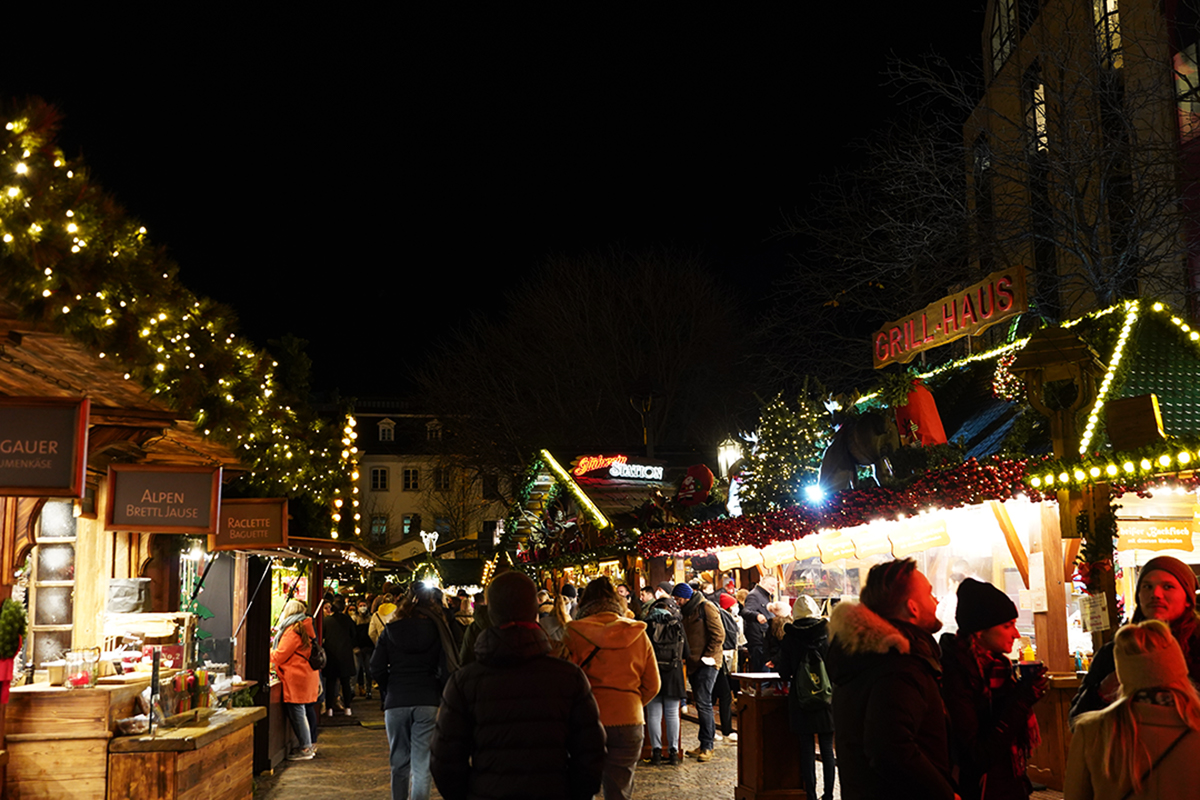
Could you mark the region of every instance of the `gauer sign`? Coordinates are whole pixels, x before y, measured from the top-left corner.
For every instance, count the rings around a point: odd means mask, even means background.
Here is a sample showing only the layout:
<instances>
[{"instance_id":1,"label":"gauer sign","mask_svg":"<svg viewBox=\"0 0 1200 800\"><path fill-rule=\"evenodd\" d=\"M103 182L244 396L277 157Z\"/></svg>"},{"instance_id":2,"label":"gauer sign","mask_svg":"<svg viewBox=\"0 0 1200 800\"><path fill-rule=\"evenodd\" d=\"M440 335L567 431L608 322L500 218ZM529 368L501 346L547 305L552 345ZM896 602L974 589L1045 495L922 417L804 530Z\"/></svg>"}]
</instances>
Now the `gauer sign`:
<instances>
[{"instance_id":1,"label":"gauer sign","mask_svg":"<svg viewBox=\"0 0 1200 800\"><path fill-rule=\"evenodd\" d=\"M26 397L0 397L0 494L33 497L83 497L88 436L89 400L85 398L65 399Z\"/></svg>"},{"instance_id":2,"label":"gauer sign","mask_svg":"<svg viewBox=\"0 0 1200 800\"><path fill-rule=\"evenodd\" d=\"M887 324L872 336L873 367L880 368L896 363L907 363L922 351L948 343L965 336L976 335L989 327L1026 311L1028 307L1023 267L1019 266L993 273L982 281L928 305L924 310Z\"/></svg>"}]
</instances>

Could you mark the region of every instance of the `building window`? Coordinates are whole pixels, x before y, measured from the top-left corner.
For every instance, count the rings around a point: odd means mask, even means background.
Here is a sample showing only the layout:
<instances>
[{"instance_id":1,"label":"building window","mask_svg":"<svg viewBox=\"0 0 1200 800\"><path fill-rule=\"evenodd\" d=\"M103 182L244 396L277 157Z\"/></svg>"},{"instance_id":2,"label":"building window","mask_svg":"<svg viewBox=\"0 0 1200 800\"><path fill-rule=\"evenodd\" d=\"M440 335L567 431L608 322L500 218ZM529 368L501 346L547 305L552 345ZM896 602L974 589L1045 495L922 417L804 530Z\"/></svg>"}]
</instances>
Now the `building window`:
<instances>
[{"instance_id":1,"label":"building window","mask_svg":"<svg viewBox=\"0 0 1200 800\"><path fill-rule=\"evenodd\" d=\"M434 469L434 489L438 491L448 491L450 488L450 468L446 467L439 467Z\"/></svg>"},{"instance_id":2,"label":"building window","mask_svg":"<svg viewBox=\"0 0 1200 800\"><path fill-rule=\"evenodd\" d=\"M435 518L434 530L439 534L439 538L444 540L450 537L451 531L451 524L449 518Z\"/></svg>"},{"instance_id":3,"label":"building window","mask_svg":"<svg viewBox=\"0 0 1200 800\"><path fill-rule=\"evenodd\" d=\"M994 8L991 29L992 76L998 73L1011 54L1015 46L1016 36L1016 17L1015 0L996 0Z\"/></svg>"},{"instance_id":4,"label":"building window","mask_svg":"<svg viewBox=\"0 0 1200 800\"><path fill-rule=\"evenodd\" d=\"M419 531L420 526L419 515L411 514L405 514L402 519L402 537L407 538Z\"/></svg>"},{"instance_id":5,"label":"building window","mask_svg":"<svg viewBox=\"0 0 1200 800\"><path fill-rule=\"evenodd\" d=\"M419 480L419 470L415 468L405 468L403 471L403 483L402 485L403 491L420 491Z\"/></svg>"},{"instance_id":6,"label":"building window","mask_svg":"<svg viewBox=\"0 0 1200 800\"><path fill-rule=\"evenodd\" d=\"M1104 66L1114 69L1120 69L1122 64L1120 23L1118 9L1118 0L1093 0L1093 11L1096 28L1097 43Z\"/></svg>"},{"instance_id":7,"label":"building window","mask_svg":"<svg viewBox=\"0 0 1200 800\"><path fill-rule=\"evenodd\" d=\"M379 441L384 442L390 442L394 441L394 435L395 423L390 420L383 420L378 424Z\"/></svg>"},{"instance_id":8,"label":"building window","mask_svg":"<svg viewBox=\"0 0 1200 800\"><path fill-rule=\"evenodd\" d=\"M376 545L386 545L388 540L388 516L385 514L376 514L371 516L369 533L371 542Z\"/></svg>"},{"instance_id":9,"label":"building window","mask_svg":"<svg viewBox=\"0 0 1200 800\"><path fill-rule=\"evenodd\" d=\"M1045 154L1048 150L1048 143L1045 88L1038 65L1034 64L1026 72L1024 79L1025 120L1030 152Z\"/></svg>"},{"instance_id":10,"label":"building window","mask_svg":"<svg viewBox=\"0 0 1200 800\"><path fill-rule=\"evenodd\" d=\"M371 491L385 491L389 490L388 473L388 468L371 468Z\"/></svg>"},{"instance_id":11,"label":"building window","mask_svg":"<svg viewBox=\"0 0 1200 800\"><path fill-rule=\"evenodd\" d=\"M440 441L442 438L442 424L438 420L433 420L426 424L427 440L434 441Z\"/></svg>"},{"instance_id":12,"label":"building window","mask_svg":"<svg viewBox=\"0 0 1200 800\"><path fill-rule=\"evenodd\" d=\"M498 500L502 499L499 489L499 478L496 474L485 473L482 477L482 493L484 498L490 500Z\"/></svg>"},{"instance_id":13,"label":"building window","mask_svg":"<svg viewBox=\"0 0 1200 800\"><path fill-rule=\"evenodd\" d=\"M43 662L61 659L65 652L72 649L76 522L71 501L49 501L43 506L31 558L32 575L31 580L30 616L31 654L36 668L41 666Z\"/></svg>"}]
</instances>

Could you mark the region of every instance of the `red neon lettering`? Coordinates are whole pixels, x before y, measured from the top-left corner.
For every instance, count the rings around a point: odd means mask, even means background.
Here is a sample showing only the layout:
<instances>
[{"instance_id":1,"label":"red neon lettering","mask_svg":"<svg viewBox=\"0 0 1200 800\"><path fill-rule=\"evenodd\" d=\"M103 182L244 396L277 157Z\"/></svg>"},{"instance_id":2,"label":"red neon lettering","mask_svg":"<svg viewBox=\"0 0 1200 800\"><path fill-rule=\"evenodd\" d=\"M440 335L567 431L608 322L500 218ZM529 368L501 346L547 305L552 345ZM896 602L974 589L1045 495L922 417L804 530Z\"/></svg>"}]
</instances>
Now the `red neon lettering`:
<instances>
[{"instance_id":1,"label":"red neon lettering","mask_svg":"<svg viewBox=\"0 0 1200 800\"><path fill-rule=\"evenodd\" d=\"M949 334L958 327L957 318L957 301L955 300L948 303L942 303L942 316L943 314L942 327L943 333Z\"/></svg>"},{"instance_id":2,"label":"red neon lettering","mask_svg":"<svg viewBox=\"0 0 1200 800\"><path fill-rule=\"evenodd\" d=\"M894 327L889 331L890 339L890 356L895 357L903 352L901 345L901 329L898 327Z\"/></svg>"},{"instance_id":3,"label":"red neon lettering","mask_svg":"<svg viewBox=\"0 0 1200 800\"><path fill-rule=\"evenodd\" d=\"M923 312L922 317L922 336L923 342L933 342L936 337L928 332L927 317Z\"/></svg>"},{"instance_id":4,"label":"red neon lettering","mask_svg":"<svg viewBox=\"0 0 1200 800\"><path fill-rule=\"evenodd\" d=\"M963 298L961 320L964 327L968 325L968 318L971 324L977 324L976 314L972 298L972 294L968 293Z\"/></svg>"},{"instance_id":5,"label":"red neon lettering","mask_svg":"<svg viewBox=\"0 0 1200 800\"><path fill-rule=\"evenodd\" d=\"M1011 289L1012 281L1011 277L1006 276L996 281L996 293L997 297L996 306L997 310L1003 313L1007 311L1013 307L1015 300Z\"/></svg>"},{"instance_id":6,"label":"red neon lettering","mask_svg":"<svg viewBox=\"0 0 1200 800\"><path fill-rule=\"evenodd\" d=\"M582 476L591 471L608 467L615 463L623 464L627 463L627 457L622 455L615 456L584 456L580 457L577 465L572 471L575 476Z\"/></svg>"},{"instance_id":7,"label":"red neon lettering","mask_svg":"<svg viewBox=\"0 0 1200 800\"><path fill-rule=\"evenodd\" d=\"M875 340L875 354L876 360L882 362L888 360L888 339L886 333L879 333Z\"/></svg>"}]
</instances>

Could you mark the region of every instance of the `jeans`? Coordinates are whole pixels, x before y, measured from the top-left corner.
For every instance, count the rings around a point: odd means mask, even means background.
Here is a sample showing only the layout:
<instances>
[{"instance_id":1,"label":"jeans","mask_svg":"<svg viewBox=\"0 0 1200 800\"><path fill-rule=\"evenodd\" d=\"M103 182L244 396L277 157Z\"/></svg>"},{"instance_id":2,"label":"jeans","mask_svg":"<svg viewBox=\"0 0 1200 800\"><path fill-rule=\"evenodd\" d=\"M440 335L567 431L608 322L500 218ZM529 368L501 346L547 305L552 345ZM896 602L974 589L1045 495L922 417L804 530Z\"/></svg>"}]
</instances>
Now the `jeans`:
<instances>
[{"instance_id":1,"label":"jeans","mask_svg":"<svg viewBox=\"0 0 1200 800\"><path fill-rule=\"evenodd\" d=\"M285 712L297 736L301 749L307 749L317 741L317 716L315 703L304 704L290 703L284 703Z\"/></svg>"},{"instance_id":2,"label":"jeans","mask_svg":"<svg viewBox=\"0 0 1200 800\"><path fill-rule=\"evenodd\" d=\"M726 669L722 667L718 672L713 691L714 700L719 709L721 734L728 737L732 732L732 691L730 678Z\"/></svg>"},{"instance_id":3,"label":"jeans","mask_svg":"<svg viewBox=\"0 0 1200 800\"><path fill-rule=\"evenodd\" d=\"M385 709L385 724L390 753L391 777L391 791L393 800L430 800L432 781L430 771L430 745L435 726L437 711L437 706L410 706Z\"/></svg>"},{"instance_id":4,"label":"jeans","mask_svg":"<svg viewBox=\"0 0 1200 800\"><path fill-rule=\"evenodd\" d=\"M619 726L605 726L607 741L607 752L603 763L602 782L604 800L631 800L634 770L641 753L644 733L642 725L621 725Z\"/></svg>"},{"instance_id":5,"label":"jeans","mask_svg":"<svg viewBox=\"0 0 1200 800\"><path fill-rule=\"evenodd\" d=\"M823 793L818 796L816 790L815 757L813 749L813 734L800 734L800 770L807 797L815 800L819 797L823 800L832 800L836 771L835 757L833 745L834 733L830 732L816 734L819 745L823 770Z\"/></svg>"},{"instance_id":6,"label":"jeans","mask_svg":"<svg viewBox=\"0 0 1200 800\"><path fill-rule=\"evenodd\" d=\"M715 734L715 723L713 713L712 694L718 671L716 667L702 664L691 673L691 681L699 722L699 745L702 750L713 750Z\"/></svg>"},{"instance_id":7,"label":"jeans","mask_svg":"<svg viewBox=\"0 0 1200 800\"><path fill-rule=\"evenodd\" d=\"M660 695L654 698L645 708L647 726L648 726L652 750L656 752L661 752L662 744L662 722L665 715L668 749L677 750L679 745L680 729L680 698L669 697L665 698Z\"/></svg>"}]
</instances>

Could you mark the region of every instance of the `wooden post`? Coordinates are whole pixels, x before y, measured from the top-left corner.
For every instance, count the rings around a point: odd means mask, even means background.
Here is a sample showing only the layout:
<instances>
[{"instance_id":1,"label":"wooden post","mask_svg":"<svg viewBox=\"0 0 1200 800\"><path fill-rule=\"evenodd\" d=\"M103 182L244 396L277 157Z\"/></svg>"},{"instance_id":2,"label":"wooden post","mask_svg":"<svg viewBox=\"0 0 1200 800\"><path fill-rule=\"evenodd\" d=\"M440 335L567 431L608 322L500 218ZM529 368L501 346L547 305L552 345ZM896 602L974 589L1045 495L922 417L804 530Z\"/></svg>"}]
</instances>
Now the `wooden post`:
<instances>
[{"instance_id":1,"label":"wooden post","mask_svg":"<svg viewBox=\"0 0 1200 800\"><path fill-rule=\"evenodd\" d=\"M1074 673L1074 664L1069 652L1066 619L1066 597L1062 558L1062 539L1059 525L1060 515L1056 510L1042 505L1040 534L1031 545L1032 552L1042 552L1047 611L1034 613L1035 634L1037 638L1039 659L1045 664L1051 673Z\"/></svg>"}]
</instances>

